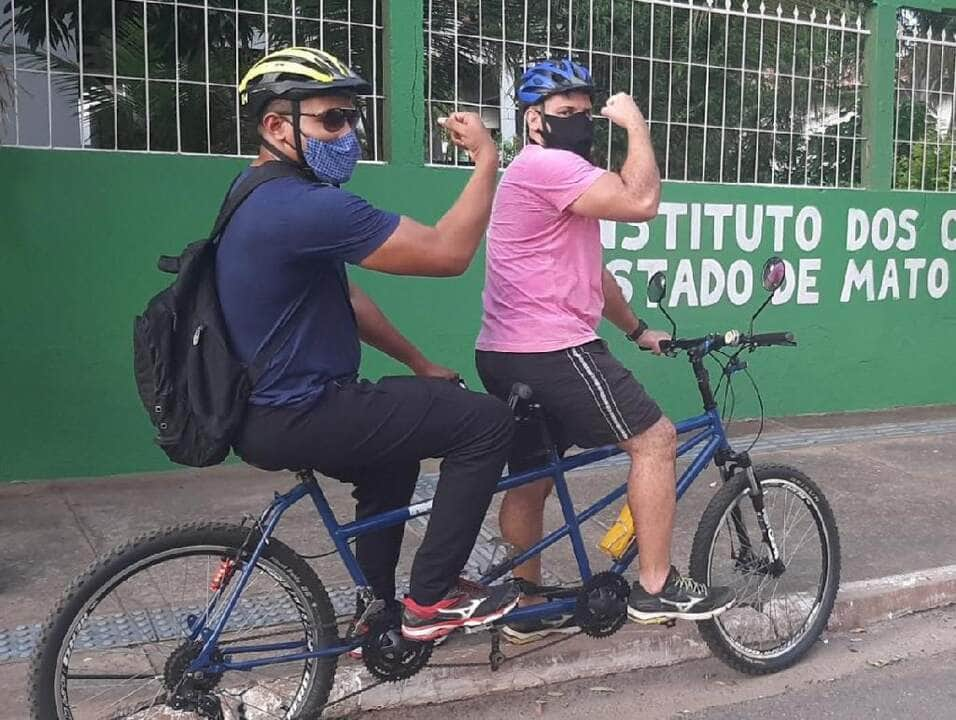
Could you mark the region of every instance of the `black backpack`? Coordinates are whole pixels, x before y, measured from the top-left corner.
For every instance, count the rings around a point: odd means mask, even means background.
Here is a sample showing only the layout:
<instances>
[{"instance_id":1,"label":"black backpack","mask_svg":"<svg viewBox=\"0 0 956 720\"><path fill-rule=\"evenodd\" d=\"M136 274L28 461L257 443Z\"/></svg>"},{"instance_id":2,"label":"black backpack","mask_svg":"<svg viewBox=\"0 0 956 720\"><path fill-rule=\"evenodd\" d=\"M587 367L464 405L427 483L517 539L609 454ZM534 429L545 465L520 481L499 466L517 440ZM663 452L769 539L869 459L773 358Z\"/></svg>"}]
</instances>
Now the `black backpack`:
<instances>
[{"instance_id":1,"label":"black backpack","mask_svg":"<svg viewBox=\"0 0 956 720\"><path fill-rule=\"evenodd\" d=\"M160 256L158 269L177 275L172 284L151 299L143 313L134 320L133 347L135 379L140 397L157 431L155 441L172 461L188 466L203 467L220 463L225 459L240 428L249 396L258 378L276 351L287 339L293 327L294 313L247 366L234 356L217 294L215 267L216 252L222 232L235 211L256 187L275 178L301 175L302 171L287 163L272 162L252 168L242 180L234 181L221 207L209 238L189 244L178 257Z\"/></svg>"}]
</instances>

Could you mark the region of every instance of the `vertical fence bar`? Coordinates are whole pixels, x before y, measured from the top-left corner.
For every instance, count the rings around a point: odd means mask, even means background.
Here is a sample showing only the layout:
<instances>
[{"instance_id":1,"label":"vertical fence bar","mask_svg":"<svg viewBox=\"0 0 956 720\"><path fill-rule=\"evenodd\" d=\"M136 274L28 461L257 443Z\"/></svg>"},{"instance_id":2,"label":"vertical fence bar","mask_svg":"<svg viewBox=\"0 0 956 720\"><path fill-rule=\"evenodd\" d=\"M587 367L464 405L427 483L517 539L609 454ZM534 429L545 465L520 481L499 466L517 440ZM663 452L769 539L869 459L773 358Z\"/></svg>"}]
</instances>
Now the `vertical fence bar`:
<instances>
[{"instance_id":1,"label":"vertical fence bar","mask_svg":"<svg viewBox=\"0 0 956 720\"><path fill-rule=\"evenodd\" d=\"M673 86L674 48L674 6L670 4L669 9L669 29L668 52L667 72L668 78L667 95L666 137L664 167L664 171L661 175L663 178L670 179L669 151L670 151L673 116L672 90Z\"/></svg>"},{"instance_id":2,"label":"vertical fence bar","mask_svg":"<svg viewBox=\"0 0 956 720\"><path fill-rule=\"evenodd\" d=\"M927 42L925 43L926 51L925 78L926 77L922 98L923 104L923 147L920 184L919 189L926 190L926 173L928 156L929 126L928 118L929 114L930 80L931 53L932 45L932 27L928 27L926 34Z\"/></svg>"},{"instance_id":3,"label":"vertical fence bar","mask_svg":"<svg viewBox=\"0 0 956 720\"><path fill-rule=\"evenodd\" d=\"M176 129L176 142L177 152L182 152L182 139L180 115L180 76L179 33L178 18L179 16L178 7L173 5L174 31L174 49L175 57L174 61L175 71L175 107Z\"/></svg>"},{"instance_id":4,"label":"vertical fence bar","mask_svg":"<svg viewBox=\"0 0 956 720\"><path fill-rule=\"evenodd\" d=\"M234 46L235 73L236 83L235 104L237 155L242 155L242 123L241 119L242 109L238 89L238 85L241 80L240 73L240 22L241 14L237 9L234 14L234 35L235 39Z\"/></svg>"},{"instance_id":5,"label":"vertical fence bar","mask_svg":"<svg viewBox=\"0 0 956 720\"><path fill-rule=\"evenodd\" d=\"M635 35L634 28L634 20L636 3L632 2L629 4L630 8L630 47L629 70L629 92L633 99L635 91L634 82L634 39ZM642 109L646 116L646 108Z\"/></svg>"},{"instance_id":6,"label":"vertical fence bar","mask_svg":"<svg viewBox=\"0 0 956 720\"><path fill-rule=\"evenodd\" d=\"M206 113L206 138L207 140L206 151L211 154L213 152L211 138L211 122L210 113L211 109L210 62L210 46L209 23L209 4L208 0L204 0L204 28L205 46L204 71L205 85L204 89Z\"/></svg>"},{"instance_id":7,"label":"vertical fence bar","mask_svg":"<svg viewBox=\"0 0 956 720\"><path fill-rule=\"evenodd\" d=\"M53 116L52 107L53 103L52 86L52 52L50 44L50 27L49 0L45 0L45 19L46 67L47 86L48 144L49 149L53 147ZM15 33L14 34L14 43L16 42Z\"/></svg>"},{"instance_id":8,"label":"vertical fence bar","mask_svg":"<svg viewBox=\"0 0 956 720\"><path fill-rule=\"evenodd\" d=\"M956 122L956 44L949 47L954 50L953 55L954 64L951 76L953 79L953 90L950 108L950 116L948 128L948 132L950 137L950 148L949 165L947 171L947 191L953 192L953 166L956 161L956 128L953 127Z\"/></svg>"},{"instance_id":9,"label":"vertical fence bar","mask_svg":"<svg viewBox=\"0 0 956 720\"><path fill-rule=\"evenodd\" d=\"M144 36L143 40L144 54L144 87L145 105L144 110L146 151L149 152L151 148L150 133L150 81L149 66L150 62L149 49L148 14L148 2L143 2L143 22Z\"/></svg>"},{"instance_id":10,"label":"vertical fence bar","mask_svg":"<svg viewBox=\"0 0 956 720\"><path fill-rule=\"evenodd\" d=\"M854 115L853 134L853 139L851 151L851 187L857 187L856 176L856 166L857 148L859 144L861 128L860 95L861 76L860 71L861 43L864 37L861 33L862 23L862 17L858 13L856 23L856 37L854 83L854 98L853 111ZM895 155L895 146L891 145L891 155Z\"/></svg>"},{"instance_id":11,"label":"vertical fence bar","mask_svg":"<svg viewBox=\"0 0 956 720\"><path fill-rule=\"evenodd\" d=\"M778 132L778 107L780 91L780 56L783 8L778 2L776 13L776 22L777 26L774 68L773 111L773 118L771 138L771 167L770 178L772 184L775 181L777 168L776 153ZM792 79L791 81L791 92L792 90Z\"/></svg>"},{"instance_id":12,"label":"vertical fence bar","mask_svg":"<svg viewBox=\"0 0 956 720\"><path fill-rule=\"evenodd\" d=\"M712 20L714 12L714 0L706 0L707 4L707 45L706 58L704 104L703 138L701 176L702 181L707 181L707 151L709 132L709 112L710 82L712 66L711 58L712 38Z\"/></svg>"},{"instance_id":13,"label":"vertical fence bar","mask_svg":"<svg viewBox=\"0 0 956 720\"><path fill-rule=\"evenodd\" d=\"M84 52L85 50L83 36L83 0L78 0L78 17L77 22L78 44L79 93L78 98L78 118L80 145L81 148L86 147L88 139L85 132L85 107L84 96L85 92L84 81Z\"/></svg>"},{"instance_id":14,"label":"vertical fence bar","mask_svg":"<svg viewBox=\"0 0 956 720\"><path fill-rule=\"evenodd\" d=\"M935 114L937 119L935 133L934 142L936 162L933 178L933 190L938 191L938 185L940 162L941 144L940 140L939 115L942 99L943 67L943 57L946 38L946 33L945 28L941 31L939 50L939 83L937 87L936 96Z\"/></svg>"},{"instance_id":15,"label":"vertical fence bar","mask_svg":"<svg viewBox=\"0 0 956 720\"><path fill-rule=\"evenodd\" d=\"M377 28L378 22L377 8L378 2L372 0L371 4L372 10L372 27L371 31L372 45L372 88L373 92L370 111L372 119L372 130L375 134L367 140L371 140L373 160L379 160L379 145L378 140L381 135L381 130L378 117L378 99L381 94L379 86L378 71L378 32ZM295 14L295 8L293 4L293 14ZM368 128L366 134L368 138Z\"/></svg>"},{"instance_id":16,"label":"vertical fence bar","mask_svg":"<svg viewBox=\"0 0 956 720\"><path fill-rule=\"evenodd\" d=\"M477 57L478 71L478 113L480 118L484 121L484 116L483 112L484 108L484 68L486 60L484 51L485 49L485 42L483 33L482 12L483 0L479 0L478 5L477 37L478 51ZM499 114L499 130L500 128L500 112Z\"/></svg>"},{"instance_id":17,"label":"vertical fence bar","mask_svg":"<svg viewBox=\"0 0 956 720\"><path fill-rule=\"evenodd\" d=\"M796 86L797 82L796 63L797 30L799 15L799 9L794 6L793 13L791 67L791 92L789 137L788 148L788 158L787 183L792 185L793 167L794 143L796 134L795 105Z\"/></svg>"},{"instance_id":18,"label":"vertical fence bar","mask_svg":"<svg viewBox=\"0 0 956 720\"><path fill-rule=\"evenodd\" d=\"M649 47L648 51L649 67L648 110L646 118L649 130L652 128L653 117L654 79L654 65L655 61L654 44L654 33L656 13L656 8L653 0L649 4ZM664 173L661 174L663 178L666 172L666 168ZM729 3L731 0L725 0Z\"/></svg>"},{"instance_id":19,"label":"vertical fence bar","mask_svg":"<svg viewBox=\"0 0 956 720\"><path fill-rule=\"evenodd\" d=\"M615 58L614 53L614 1L611 0L610 11L610 45L608 65L609 65L608 92L608 98L612 95L614 91L613 83L614 79ZM611 168L613 124L610 120L607 120L608 131L607 136L607 169Z\"/></svg>"},{"instance_id":20,"label":"vertical fence bar","mask_svg":"<svg viewBox=\"0 0 956 720\"><path fill-rule=\"evenodd\" d=\"M762 0L758 8L760 12L758 42L758 66L756 75L757 95L755 126L754 169L752 181L756 181L759 177L760 161L761 120L760 116L762 97L763 74L764 32L766 12L766 5Z\"/></svg>"},{"instance_id":21,"label":"vertical fence bar","mask_svg":"<svg viewBox=\"0 0 956 720\"><path fill-rule=\"evenodd\" d=\"M687 67L685 122L684 165L684 170L682 180L688 180L689 168L690 120L691 77L693 65L693 55L692 51L693 45L693 0L689 0L688 19L688 44Z\"/></svg>"},{"instance_id":22,"label":"vertical fence bar","mask_svg":"<svg viewBox=\"0 0 956 720\"><path fill-rule=\"evenodd\" d=\"M740 182L742 166L743 147L744 147L743 139L744 135L743 131L744 121L743 123L745 89L747 76L746 70L747 21L749 13L749 4L748 0L744 0L742 4L743 14L743 19L741 49L740 71L741 75L740 104L738 120L738 141L737 170L735 182Z\"/></svg>"},{"instance_id":23,"label":"vertical fence bar","mask_svg":"<svg viewBox=\"0 0 956 720\"><path fill-rule=\"evenodd\" d=\"M919 47L915 41L916 37L916 33L913 34L914 41L912 44L912 63L910 77L910 121L908 151L908 158L907 189L912 189L913 143L915 123L916 89L916 79L917 55Z\"/></svg>"},{"instance_id":24,"label":"vertical fence bar","mask_svg":"<svg viewBox=\"0 0 956 720\"><path fill-rule=\"evenodd\" d=\"M112 53L113 83L113 108L114 124L113 128L114 142L114 150L118 149L118 137L119 133L118 122L118 103L117 99L118 95L117 50L116 16L117 6L116 0L112 0Z\"/></svg>"},{"instance_id":25,"label":"vertical fence bar","mask_svg":"<svg viewBox=\"0 0 956 720\"><path fill-rule=\"evenodd\" d=\"M805 144L804 163L804 185L808 185L809 173L809 166L811 143L810 144L811 126L811 100L813 93L813 43L815 31L815 25L816 11L814 7L809 14L809 38L807 99L804 120L803 140Z\"/></svg>"},{"instance_id":26,"label":"vertical fence bar","mask_svg":"<svg viewBox=\"0 0 956 720\"><path fill-rule=\"evenodd\" d=\"M14 130L14 145L20 145L18 89L19 88L18 75L17 48L16 25L17 11L16 0L11 0L11 22L12 26L11 30L12 36L11 44L12 50L13 74L13 86L12 90L13 102ZM82 88L82 53L80 57L81 81ZM80 0L80 13L82 18L82 0ZM80 33L82 33L82 19L80 25Z\"/></svg>"},{"instance_id":27,"label":"vertical fence bar","mask_svg":"<svg viewBox=\"0 0 956 720\"><path fill-rule=\"evenodd\" d=\"M459 112L459 25L458 4L457 0L454 1L453 23L453 50L454 54L453 63L453 93L454 111ZM452 145L452 149L455 167L460 165L460 151L457 145Z\"/></svg>"},{"instance_id":28,"label":"vertical fence bar","mask_svg":"<svg viewBox=\"0 0 956 720\"><path fill-rule=\"evenodd\" d=\"M829 61L831 22L831 14L829 10L825 17L825 37L823 71L823 85L822 108L823 115L821 119L820 142L820 177L819 186L825 186L825 166L827 125L826 121L827 103L827 92L829 80Z\"/></svg>"},{"instance_id":29,"label":"vertical fence bar","mask_svg":"<svg viewBox=\"0 0 956 720\"><path fill-rule=\"evenodd\" d=\"M720 182L725 182L725 142L727 131L726 121L727 107L727 93L728 77L730 69L729 62L729 31L731 12L731 0L725 0L724 5L726 11L725 18L724 49L724 62L723 85L721 109L720 159L720 171L719 176Z\"/></svg>"},{"instance_id":30,"label":"vertical fence bar","mask_svg":"<svg viewBox=\"0 0 956 720\"><path fill-rule=\"evenodd\" d=\"M424 154L424 126L422 121L424 94L422 85L424 46L422 26L423 0L385 0L385 26L384 40L386 57L385 93L389 100L385 105L386 129L385 137L388 161L396 165L421 165Z\"/></svg>"},{"instance_id":31,"label":"vertical fence bar","mask_svg":"<svg viewBox=\"0 0 956 720\"><path fill-rule=\"evenodd\" d=\"M434 110L433 106L434 102L434 82L433 69L434 27L433 0L428 0L428 22L427 26L428 40L427 53L428 51L428 67L427 71L428 77L427 100L426 110L427 116L428 137L427 139L428 147L427 158L429 163L435 162L434 153Z\"/></svg>"},{"instance_id":32,"label":"vertical fence bar","mask_svg":"<svg viewBox=\"0 0 956 720\"><path fill-rule=\"evenodd\" d=\"M846 28L846 12L842 11L840 21L841 28L840 35L840 48L838 58L837 96L836 155L835 166L836 170L835 181L835 186L840 187L840 178L842 167L840 152L840 142L843 130L842 95L843 69L843 62L845 46Z\"/></svg>"}]
</instances>

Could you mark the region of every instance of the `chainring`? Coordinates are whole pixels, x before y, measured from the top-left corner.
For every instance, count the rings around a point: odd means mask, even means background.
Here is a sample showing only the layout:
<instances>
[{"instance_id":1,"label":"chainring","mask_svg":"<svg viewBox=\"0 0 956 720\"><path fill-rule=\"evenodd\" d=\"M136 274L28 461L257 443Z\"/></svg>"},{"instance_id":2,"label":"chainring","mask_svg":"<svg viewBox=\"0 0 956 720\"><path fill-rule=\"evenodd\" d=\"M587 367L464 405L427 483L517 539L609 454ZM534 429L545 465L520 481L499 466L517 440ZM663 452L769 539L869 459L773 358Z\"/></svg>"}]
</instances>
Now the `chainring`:
<instances>
[{"instance_id":1,"label":"chainring","mask_svg":"<svg viewBox=\"0 0 956 720\"><path fill-rule=\"evenodd\" d=\"M630 594L630 586L623 576L614 572L606 571L592 576L578 592L575 610L575 622L587 636L601 638L610 636L622 627L626 619L627 602Z\"/></svg>"},{"instance_id":2,"label":"chainring","mask_svg":"<svg viewBox=\"0 0 956 720\"><path fill-rule=\"evenodd\" d=\"M401 629L387 618L380 618L372 622L362 646L362 659L369 672L378 679L389 682L394 682L410 678L421 670L428 662L432 654L434 643L409 641L402 637Z\"/></svg>"}]
</instances>

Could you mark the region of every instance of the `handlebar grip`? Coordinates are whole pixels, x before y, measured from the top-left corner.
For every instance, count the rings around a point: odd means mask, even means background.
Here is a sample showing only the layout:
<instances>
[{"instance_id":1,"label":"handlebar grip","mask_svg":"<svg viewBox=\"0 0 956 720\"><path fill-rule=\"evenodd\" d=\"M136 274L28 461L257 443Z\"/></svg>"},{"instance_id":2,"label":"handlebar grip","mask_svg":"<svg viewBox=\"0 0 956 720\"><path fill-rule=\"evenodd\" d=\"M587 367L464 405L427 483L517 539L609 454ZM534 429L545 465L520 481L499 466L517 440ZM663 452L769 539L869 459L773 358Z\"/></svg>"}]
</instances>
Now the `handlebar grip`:
<instances>
[{"instance_id":1,"label":"handlebar grip","mask_svg":"<svg viewBox=\"0 0 956 720\"><path fill-rule=\"evenodd\" d=\"M797 345L793 333L789 332L772 332L770 333L761 333L752 335L751 339L755 345Z\"/></svg>"}]
</instances>

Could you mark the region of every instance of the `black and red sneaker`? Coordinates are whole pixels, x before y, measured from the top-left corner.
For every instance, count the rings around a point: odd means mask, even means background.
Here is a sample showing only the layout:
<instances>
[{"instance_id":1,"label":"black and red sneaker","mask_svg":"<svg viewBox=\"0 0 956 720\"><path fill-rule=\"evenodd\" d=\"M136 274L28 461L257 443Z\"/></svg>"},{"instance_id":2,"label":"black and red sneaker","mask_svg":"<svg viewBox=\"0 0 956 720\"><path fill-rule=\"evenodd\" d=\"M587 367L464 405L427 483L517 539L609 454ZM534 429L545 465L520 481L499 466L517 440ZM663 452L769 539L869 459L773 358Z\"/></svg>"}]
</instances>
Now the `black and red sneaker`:
<instances>
[{"instance_id":1,"label":"black and red sneaker","mask_svg":"<svg viewBox=\"0 0 956 720\"><path fill-rule=\"evenodd\" d=\"M517 605L520 593L516 584L511 582L489 587L462 580L446 594L443 599L432 605L422 606L408 596L403 600L402 633L406 639L423 642L431 641L445 636L459 628L472 628L489 624L503 617Z\"/></svg>"}]
</instances>

